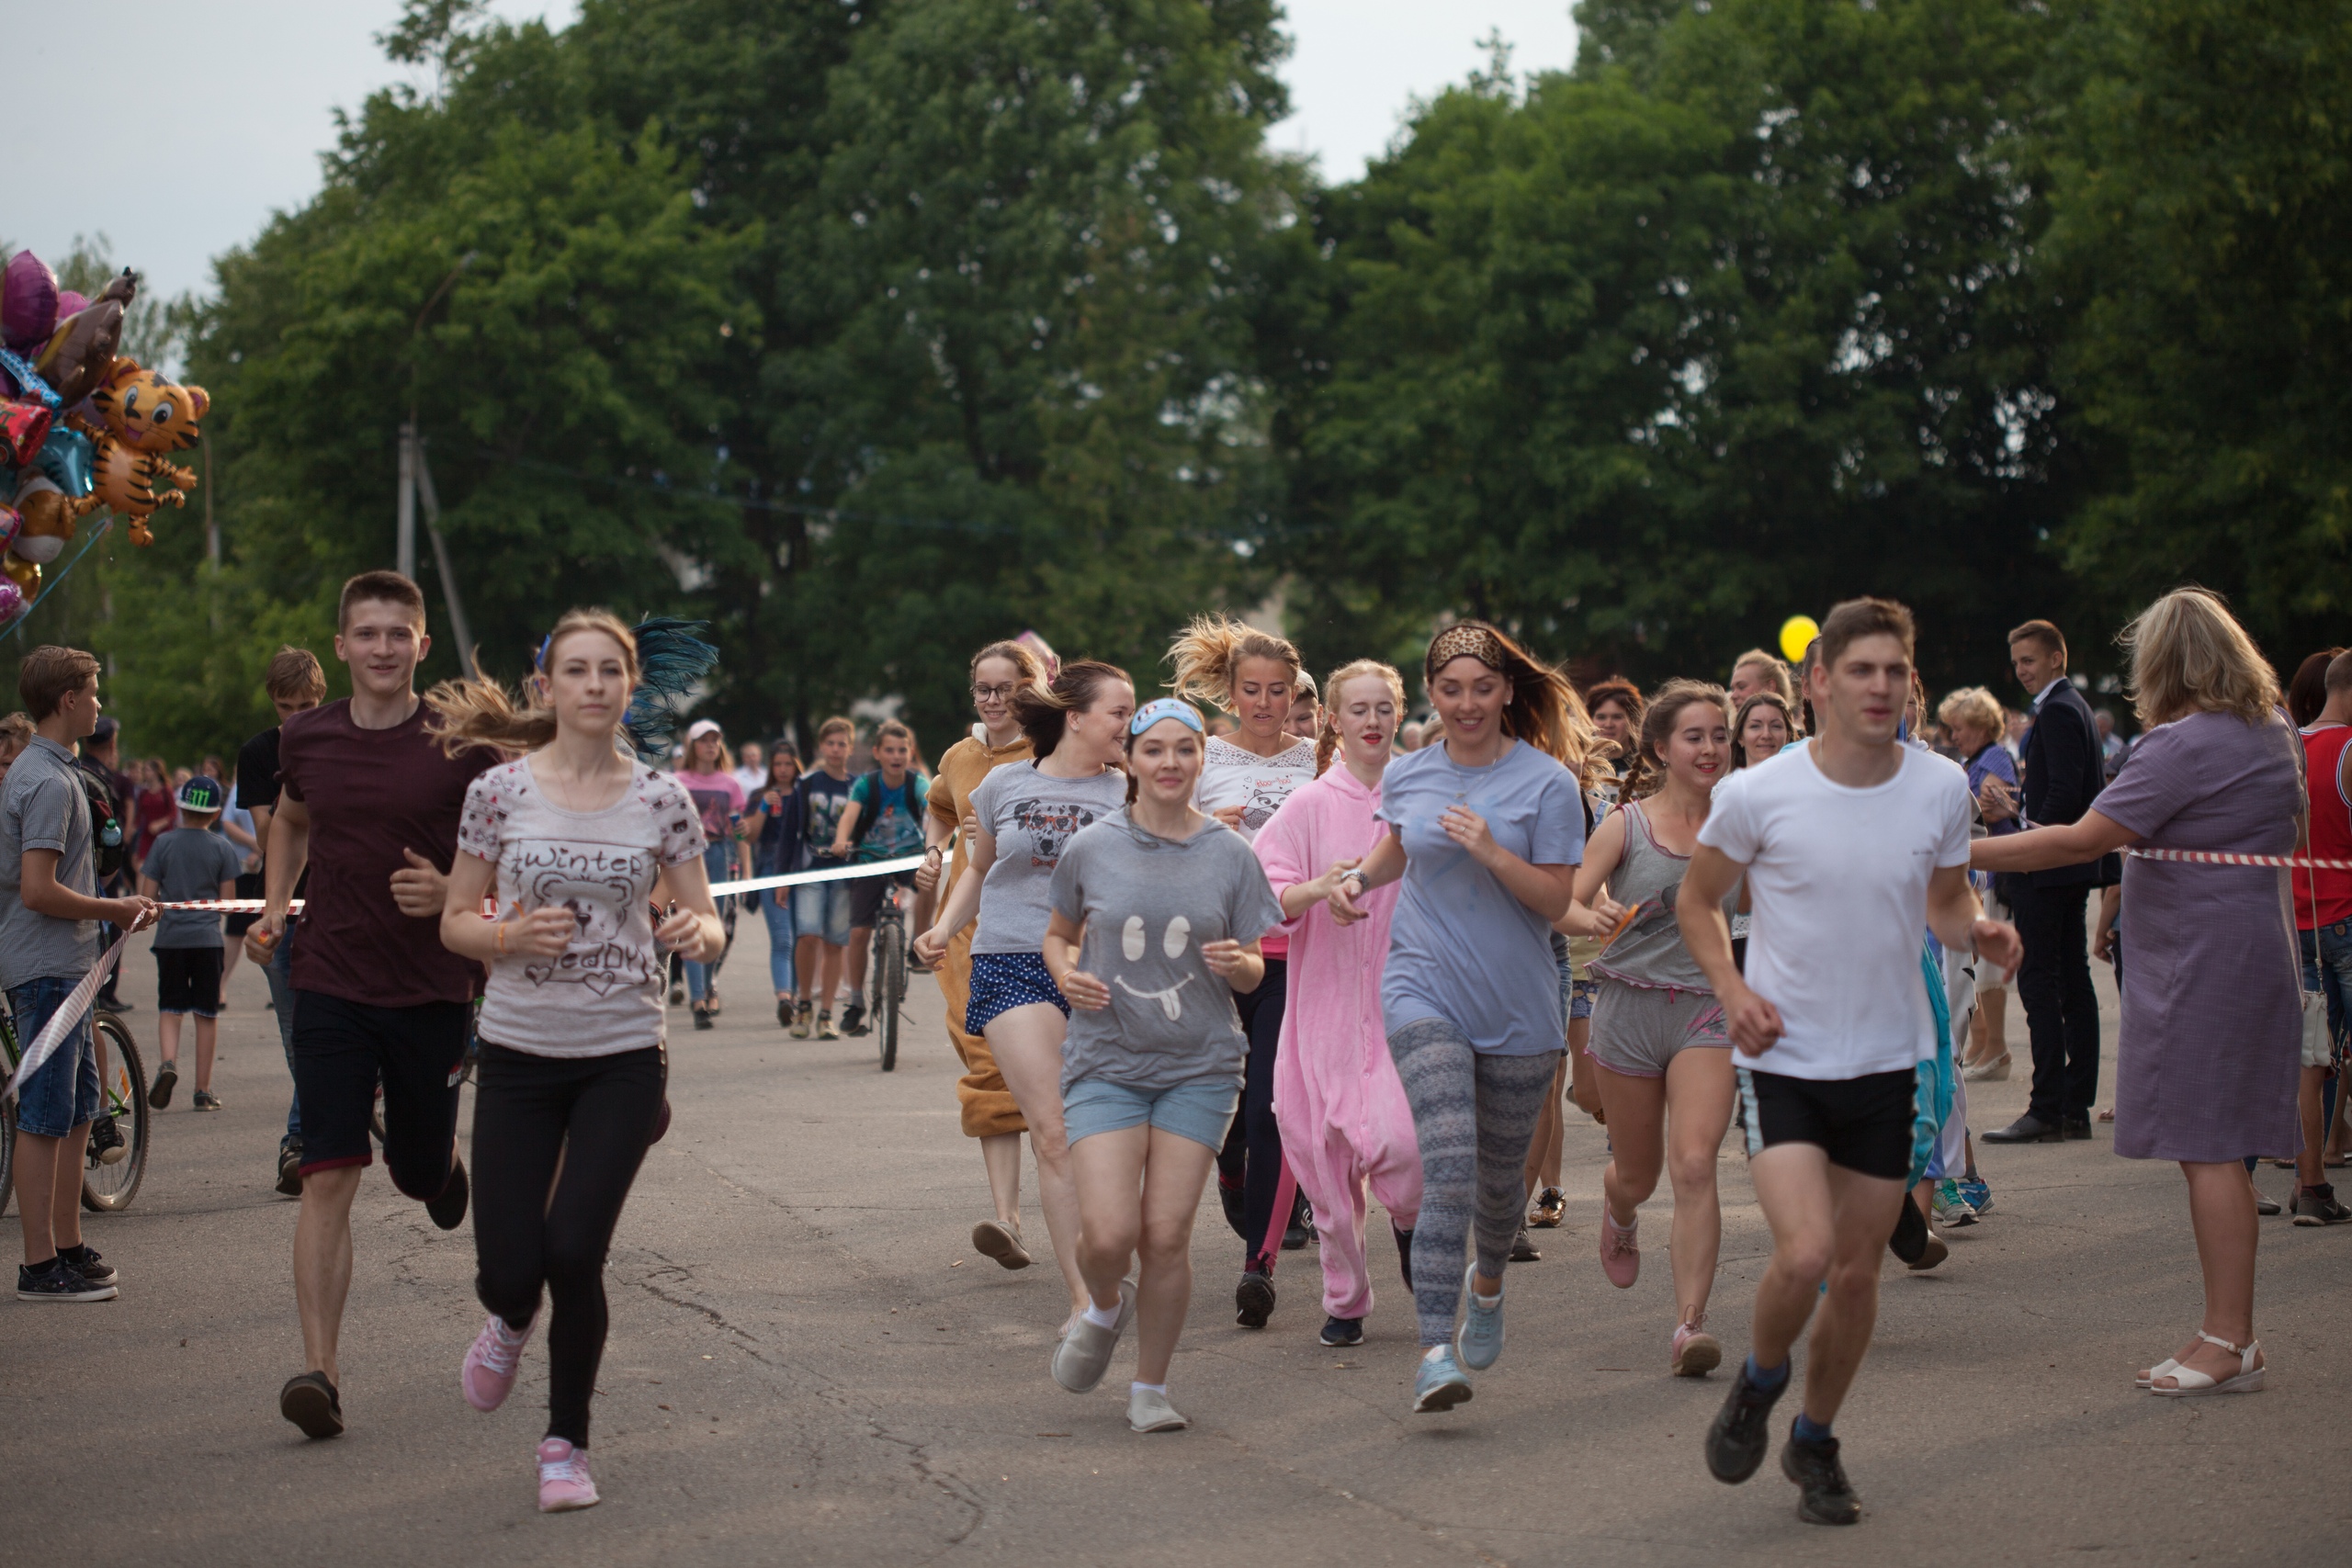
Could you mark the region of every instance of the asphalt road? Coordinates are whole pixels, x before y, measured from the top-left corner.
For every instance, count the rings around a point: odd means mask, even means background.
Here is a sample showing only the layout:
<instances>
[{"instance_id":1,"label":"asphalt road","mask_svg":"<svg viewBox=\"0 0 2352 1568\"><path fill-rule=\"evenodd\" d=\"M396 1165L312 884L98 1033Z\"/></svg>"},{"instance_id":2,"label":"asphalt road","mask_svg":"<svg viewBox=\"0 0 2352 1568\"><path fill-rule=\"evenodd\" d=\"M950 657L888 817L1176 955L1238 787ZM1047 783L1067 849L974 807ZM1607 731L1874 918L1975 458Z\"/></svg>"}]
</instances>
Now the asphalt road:
<instances>
[{"instance_id":1,"label":"asphalt road","mask_svg":"<svg viewBox=\"0 0 2352 1568\"><path fill-rule=\"evenodd\" d=\"M1706 1476L1699 1441L1724 1388L1665 1375L1673 1310L1663 1252L1668 1199L1646 1207L1647 1269L1634 1290L1611 1290L1595 1259L1603 1132L1571 1112L1568 1224L1510 1277L1509 1351L1467 1406L1436 1418L1408 1413L1414 1334L1385 1229L1374 1247L1378 1300L1362 1348L1324 1350L1313 1253L1286 1255L1273 1325L1253 1334L1230 1322L1238 1248L1210 1201L1197 1230L1194 1310L1171 1380L1189 1433L1138 1438L1123 1421L1128 1352L1095 1395L1071 1397L1046 1375L1063 1297L1049 1267L1008 1274L967 1248L988 1199L976 1147L960 1135L936 990L920 976L899 1070L880 1074L871 1041L792 1042L760 998L761 954L747 950L726 971L721 1027L697 1034L674 1012L673 1129L650 1156L610 1257L612 1319L592 1455L605 1504L583 1515L537 1516L531 1460L546 1394L542 1340L506 1410L481 1416L459 1399L458 1364L478 1325L469 1229L443 1234L371 1169L356 1210L357 1258L344 1349L346 1437L311 1444L276 1415L277 1388L302 1364L288 1267L296 1205L269 1190L288 1086L264 987L248 965L233 976L217 1083L226 1111L193 1114L185 1075L134 1209L88 1226L123 1277L119 1302L80 1308L0 1305L0 1562L506 1563L747 1562L1408 1563L2315 1562L2346 1561L2352 1505L2329 1457L2352 1382L2344 1328L2352 1234L2265 1222L2259 1318L2272 1376L2258 1396L2162 1402L2131 1388L2132 1369L2172 1351L2199 1320L2198 1275L2176 1170L2112 1157L2108 1142L1982 1151L1998 1205L1930 1276L1888 1265L1877 1342L1838 1428L1867 1517L1849 1531L1802 1526L1775 1465L1737 1489ZM1744 1355L1747 1303L1769 1247L1739 1158L1724 1158L1726 1236L1713 1325ZM129 964L132 1027L153 1060L153 966L142 951ZM1978 1090L1973 1124L1993 1127L2023 1107L2023 1079Z\"/></svg>"}]
</instances>

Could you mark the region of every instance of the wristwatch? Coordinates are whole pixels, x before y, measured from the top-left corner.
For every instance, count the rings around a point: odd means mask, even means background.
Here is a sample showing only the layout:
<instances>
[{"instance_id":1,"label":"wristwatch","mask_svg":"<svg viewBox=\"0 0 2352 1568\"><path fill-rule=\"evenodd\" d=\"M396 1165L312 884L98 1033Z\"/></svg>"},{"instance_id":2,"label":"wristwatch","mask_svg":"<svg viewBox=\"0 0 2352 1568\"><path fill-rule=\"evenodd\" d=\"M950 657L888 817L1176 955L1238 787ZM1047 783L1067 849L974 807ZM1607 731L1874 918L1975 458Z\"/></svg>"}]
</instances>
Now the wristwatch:
<instances>
[{"instance_id":1,"label":"wristwatch","mask_svg":"<svg viewBox=\"0 0 2352 1568\"><path fill-rule=\"evenodd\" d=\"M1357 885L1355 892L1350 896L1351 901L1361 897L1368 887L1368 881L1360 869L1352 868L1343 874L1340 880L1341 885L1352 879Z\"/></svg>"}]
</instances>

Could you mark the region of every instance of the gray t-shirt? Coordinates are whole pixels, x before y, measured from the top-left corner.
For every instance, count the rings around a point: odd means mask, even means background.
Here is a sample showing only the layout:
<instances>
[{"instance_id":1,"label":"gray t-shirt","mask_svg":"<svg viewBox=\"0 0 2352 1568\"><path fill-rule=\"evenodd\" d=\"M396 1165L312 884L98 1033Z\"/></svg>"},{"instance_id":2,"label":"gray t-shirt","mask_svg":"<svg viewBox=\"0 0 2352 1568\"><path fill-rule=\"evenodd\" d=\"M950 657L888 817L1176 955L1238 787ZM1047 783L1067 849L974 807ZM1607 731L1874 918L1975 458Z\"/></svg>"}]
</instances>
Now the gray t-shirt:
<instances>
[{"instance_id":1,"label":"gray t-shirt","mask_svg":"<svg viewBox=\"0 0 2352 1568\"><path fill-rule=\"evenodd\" d=\"M1049 882L1062 855L1077 833L1125 806L1127 775L1114 769L1082 779L1058 779L1039 771L1035 761L1025 761L993 769L968 796L974 817L993 840L997 854L983 881L972 952L977 954L1040 953L1049 913Z\"/></svg>"},{"instance_id":2,"label":"gray t-shirt","mask_svg":"<svg viewBox=\"0 0 2352 1568\"><path fill-rule=\"evenodd\" d=\"M1565 1041L1549 925L1445 834L1440 818L1457 803L1483 817L1495 842L1532 864L1577 864L1583 857L1584 818L1577 781L1561 762L1525 742L1514 741L1498 761L1480 769L1455 764L1440 743L1393 761L1384 778L1377 818L1398 832L1408 857L1383 976L1381 999L1390 1032L1418 1020L1442 1019L1461 1029L1477 1052L1524 1056L1563 1049Z\"/></svg>"},{"instance_id":3,"label":"gray t-shirt","mask_svg":"<svg viewBox=\"0 0 2352 1568\"><path fill-rule=\"evenodd\" d=\"M173 902L219 899L222 883L232 883L242 870L243 859L236 847L214 830L184 828L168 830L155 840L141 867L141 875L156 881L158 901ZM166 911L160 915L153 945L158 949L220 948L222 944L221 914L199 911Z\"/></svg>"},{"instance_id":4,"label":"gray t-shirt","mask_svg":"<svg viewBox=\"0 0 2352 1568\"><path fill-rule=\"evenodd\" d=\"M1253 941L1283 920L1282 909L1248 840L1214 820L1182 843L1146 832L1121 809L1078 834L1063 852L1051 880L1052 911L1085 926L1079 967L1109 986L1112 1006L1101 1011L1072 1010L1064 1044L1063 1091L1090 1076L1150 1092L1201 1079L1241 1084L1247 1046L1229 985L1206 967L1201 944L1227 938Z\"/></svg>"},{"instance_id":5,"label":"gray t-shirt","mask_svg":"<svg viewBox=\"0 0 2352 1568\"><path fill-rule=\"evenodd\" d=\"M11 987L42 978L80 978L96 959L98 922L59 919L29 909L22 902L22 857L27 850L60 851L57 880L63 888L96 897L90 814L71 751L44 737L36 736L12 764L0 789L0 986Z\"/></svg>"}]
</instances>

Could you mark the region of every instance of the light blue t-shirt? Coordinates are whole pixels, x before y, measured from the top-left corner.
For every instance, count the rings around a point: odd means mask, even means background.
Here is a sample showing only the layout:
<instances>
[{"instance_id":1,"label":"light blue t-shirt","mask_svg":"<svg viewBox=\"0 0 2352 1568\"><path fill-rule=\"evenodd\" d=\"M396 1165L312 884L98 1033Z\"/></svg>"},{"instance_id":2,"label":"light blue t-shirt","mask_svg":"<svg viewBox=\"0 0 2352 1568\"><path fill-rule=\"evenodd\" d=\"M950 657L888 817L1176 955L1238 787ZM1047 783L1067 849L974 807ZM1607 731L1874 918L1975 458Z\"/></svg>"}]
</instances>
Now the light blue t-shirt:
<instances>
[{"instance_id":1,"label":"light blue t-shirt","mask_svg":"<svg viewBox=\"0 0 2352 1568\"><path fill-rule=\"evenodd\" d=\"M1515 740L1497 761L1480 769L1453 763L1442 743L1396 758L1384 776L1377 818L1399 831L1408 858L1383 977L1382 1000L1387 1031L1433 1017L1452 1022L1483 1053L1527 1056L1564 1048L1559 981L1547 924L1447 836L1439 818L1457 803L1483 817L1496 843L1534 864L1580 864L1586 836L1577 781L1560 762L1532 746Z\"/></svg>"}]
</instances>

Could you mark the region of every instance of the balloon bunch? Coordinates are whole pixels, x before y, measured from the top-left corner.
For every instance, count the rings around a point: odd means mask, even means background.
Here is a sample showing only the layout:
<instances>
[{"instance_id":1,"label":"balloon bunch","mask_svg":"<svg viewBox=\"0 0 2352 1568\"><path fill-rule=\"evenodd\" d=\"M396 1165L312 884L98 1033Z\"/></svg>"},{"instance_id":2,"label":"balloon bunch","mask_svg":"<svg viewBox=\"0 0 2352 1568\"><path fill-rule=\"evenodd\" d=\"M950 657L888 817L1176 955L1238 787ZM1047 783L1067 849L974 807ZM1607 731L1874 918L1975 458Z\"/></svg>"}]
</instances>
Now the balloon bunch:
<instances>
[{"instance_id":1,"label":"balloon bunch","mask_svg":"<svg viewBox=\"0 0 2352 1568\"><path fill-rule=\"evenodd\" d=\"M194 445L209 400L200 388L175 385L118 353L126 309L135 298L139 278L128 269L109 281L94 300L60 287L54 272L31 252L19 251L0 268L0 626L17 618L40 593L43 567L57 560L83 518L101 505L128 519L134 544L153 543L147 520L160 505L182 505L197 477L163 456Z\"/></svg>"}]
</instances>

